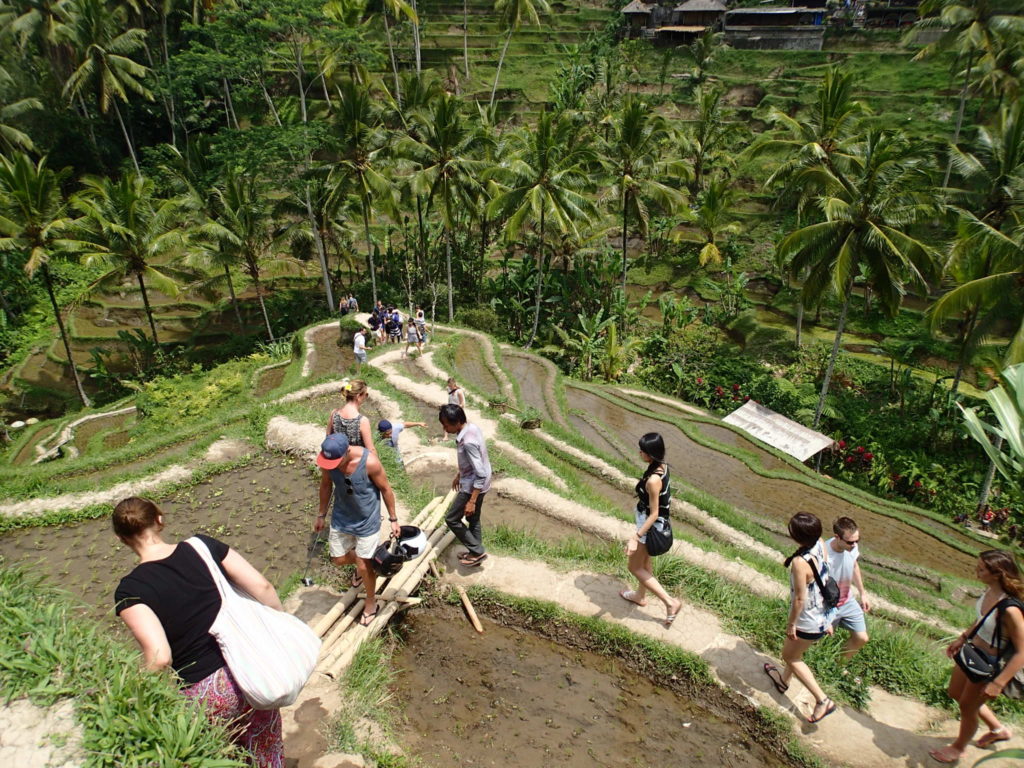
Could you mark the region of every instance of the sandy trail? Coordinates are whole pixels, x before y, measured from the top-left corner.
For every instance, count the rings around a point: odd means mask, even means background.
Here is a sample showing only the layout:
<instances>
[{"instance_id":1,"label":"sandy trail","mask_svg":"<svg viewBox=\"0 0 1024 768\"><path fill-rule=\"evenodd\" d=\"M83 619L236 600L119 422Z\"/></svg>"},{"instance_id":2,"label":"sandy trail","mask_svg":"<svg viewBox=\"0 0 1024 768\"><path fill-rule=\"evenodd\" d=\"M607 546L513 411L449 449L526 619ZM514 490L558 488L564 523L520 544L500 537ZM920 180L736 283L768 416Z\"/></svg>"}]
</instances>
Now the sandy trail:
<instances>
[{"instance_id":1,"label":"sandy trail","mask_svg":"<svg viewBox=\"0 0 1024 768\"><path fill-rule=\"evenodd\" d=\"M739 637L724 632L717 617L687 602L671 630L663 627L664 606L651 596L645 608L625 602L618 594L624 584L610 577L575 570L559 573L545 564L492 554L480 568L466 569L459 565L452 548L446 555L447 582L464 585L481 584L518 596L553 602L572 612L609 621L702 656L720 682L747 697L754 705L778 708L793 717L801 739L830 762L860 768L923 767L931 763L927 751L949 743L956 732L957 722L939 710L874 689L869 714L844 706L818 724L810 725L804 719L810 711L814 700L795 679L787 695L777 694L763 671L764 662L780 663L757 651ZM988 752L970 747L961 763L968 766ZM1024 746L1024 739L1015 738L1005 746Z\"/></svg>"}]
</instances>

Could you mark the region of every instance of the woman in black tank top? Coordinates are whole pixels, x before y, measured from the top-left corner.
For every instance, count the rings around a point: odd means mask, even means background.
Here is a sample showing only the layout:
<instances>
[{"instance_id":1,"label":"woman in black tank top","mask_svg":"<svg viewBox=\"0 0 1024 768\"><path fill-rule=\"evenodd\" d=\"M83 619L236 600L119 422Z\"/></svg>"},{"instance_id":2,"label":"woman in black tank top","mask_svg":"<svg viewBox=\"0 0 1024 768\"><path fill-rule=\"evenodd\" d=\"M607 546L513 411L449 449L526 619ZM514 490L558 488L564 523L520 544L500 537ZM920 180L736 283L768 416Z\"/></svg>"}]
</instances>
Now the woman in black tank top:
<instances>
[{"instance_id":1,"label":"woman in black tank top","mask_svg":"<svg viewBox=\"0 0 1024 768\"><path fill-rule=\"evenodd\" d=\"M646 594L648 590L664 603L666 608L665 626L670 628L682 605L681 601L671 597L653 575L651 557L647 550L646 541L647 532L654 526L664 526L668 519L671 497L668 467L665 463L665 450L663 438L659 433L652 432L644 435L639 442L640 457L647 464L647 468L638 482L636 488L637 497L636 518L637 530L631 537L626 546L629 571L638 581L638 589L619 592L621 597L640 606L646 606Z\"/></svg>"}]
</instances>

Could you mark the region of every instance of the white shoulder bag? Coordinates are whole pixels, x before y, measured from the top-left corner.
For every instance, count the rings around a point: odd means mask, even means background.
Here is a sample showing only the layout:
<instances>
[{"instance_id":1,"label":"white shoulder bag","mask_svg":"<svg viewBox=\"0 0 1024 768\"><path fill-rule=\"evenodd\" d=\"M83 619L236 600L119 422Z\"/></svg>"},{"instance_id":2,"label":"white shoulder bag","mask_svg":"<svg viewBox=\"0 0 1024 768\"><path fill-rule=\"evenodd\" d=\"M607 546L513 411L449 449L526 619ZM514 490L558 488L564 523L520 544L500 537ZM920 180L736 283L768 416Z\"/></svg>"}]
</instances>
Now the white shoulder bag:
<instances>
[{"instance_id":1,"label":"white shoulder bag","mask_svg":"<svg viewBox=\"0 0 1024 768\"><path fill-rule=\"evenodd\" d=\"M204 542L195 536L185 541L194 548L206 564L221 596L222 606L209 632L217 640L226 663L249 704L259 710L275 709L293 704L315 667L321 644L320 639L307 625L295 616L265 606L229 581L218 566Z\"/></svg>"}]
</instances>

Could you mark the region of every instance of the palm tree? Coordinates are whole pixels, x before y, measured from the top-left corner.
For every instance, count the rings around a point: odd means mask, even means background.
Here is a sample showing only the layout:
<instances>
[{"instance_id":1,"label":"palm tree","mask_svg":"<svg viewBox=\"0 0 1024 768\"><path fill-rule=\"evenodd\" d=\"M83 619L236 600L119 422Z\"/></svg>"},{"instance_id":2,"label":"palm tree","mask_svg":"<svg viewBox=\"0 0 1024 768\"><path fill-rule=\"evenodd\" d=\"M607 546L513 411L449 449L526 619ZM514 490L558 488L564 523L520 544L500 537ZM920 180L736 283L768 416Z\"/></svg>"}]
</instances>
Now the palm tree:
<instances>
[{"instance_id":1,"label":"palm tree","mask_svg":"<svg viewBox=\"0 0 1024 768\"><path fill-rule=\"evenodd\" d=\"M548 0L495 0L495 10L499 18L499 27L506 31L506 37L499 60L489 104L493 106L503 64L513 33L519 29L524 23L533 26L540 26L539 12L546 13L551 12Z\"/></svg>"},{"instance_id":2,"label":"palm tree","mask_svg":"<svg viewBox=\"0 0 1024 768\"><path fill-rule=\"evenodd\" d=\"M270 342L275 339L265 304L261 277L268 267L277 271L298 271L298 263L293 259L273 254L277 238L276 226L267 186L254 176L243 176L229 171L214 191L215 202L212 220L201 229L204 234L218 241L225 254L223 258L241 266L253 283Z\"/></svg>"},{"instance_id":3,"label":"palm tree","mask_svg":"<svg viewBox=\"0 0 1024 768\"><path fill-rule=\"evenodd\" d=\"M49 265L51 259L80 250L83 245L74 238L77 221L71 214L61 191L61 182L64 175L47 168L45 157L34 163L25 153L17 153L12 158L0 157L0 250L28 256L23 267L30 278L40 273L47 291L78 395L83 405L88 408L91 404L85 392L72 355L69 338L56 297Z\"/></svg>"},{"instance_id":4,"label":"palm tree","mask_svg":"<svg viewBox=\"0 0 1024 768\"><path fill-rule=\"evenodd\" d=\"M1013 264L1014 248L998 236L1006 226L1017 222L1016 212L1022 203L1019 177L1024 168L1024 112L1019 104L1001 110L992 129L979 127L976 152L970 153L953 146L952 151L953 167L964 182L965 189L959 190L961 224L948 257L945 271L959 286L951 298L945 298L930 308L929 317L932 330L936 330L943 321L955 316L961 316L960 352L951 392L957 391L970 354L999 321L1016 316L1015 290L1008 294L993 290L987 283L977 281L992 277Z\"/></svg>"},{"instance_id":5,"label":"palm tree","mask_svg":"<svg viewBox=\"0 0 1024 768\"><path fill-rule=\"evenodd\" d=\"M474 210L474 188L483 169L482 164L473 158L473 153L481 143L481 135L473 130L462 114L460 101L452 94L447 93L435 99L428 110L417 111L412 118L416 130L398 142L397 149L399 154L411 160L417 169L412 180L412 192L418 196L425 196L429 207L436 207L439 211L445 235L448 306L448 321L452 322L454 318L453 285L451 253L454 230L460 213Z\"/></svg>"},{"instance_id":6,"label":"palm tree","mask_svg":"<svg viewBox=\"0 0 1024 768\"><path fill-rule=\"evenodd\" d=\"M531 225L538 236L535 300L531 333L525 346L529 349L537 335L546 266L548 261L546 236L549 225L559 232L571 232L578 235L578 223L596 217L596 208L584 193L588 183L587 165L593 156L591 150L581 139L577 125L564 115L556 116L544 111L533 128L516 131L511 137L513 155L506 165L494 169L492 173L503 185L503 189L488 206L488 215L492 218L499 215L507 216L506 236L514 238Z\"/></svg>"},{"instance_id":7,"label":"palm tree","mask_svg":"<svg viewBox=\"0 0 1024 768\"><path fill-rule=\"evenodd\" d=\"M390 180L381 172L379 156L388 145L388 136L382 125L380 111L375 105L367 88L351 80L347 80L338 88L339 100L336 121L338 136L336 146L339 153L339 164L349 176L355 193L360 201L364 226L368 265L371 281L373 305L377 302L376 273L370 229L370 217L373 202L387 211L393 209L394 190Z\"/></svg>"},{"instance_id":8,"label":"palm tree","mask_svg":"<svg viewBox=\"0 0 1024 768\"><path fill-rule=\"evenodd\" d=\"M1024 0L923 0L918 9L921 17L907 37L912 42L918 29L939 28L944 30L938 40L922 48L914 58L920 60L947 50L956 50L958 61L965 60L963 77L952 143L958 143L974 67L980 57L993 55L1001 43L1000 38L1006 34L1020 34L1024 29ZM946 168L943 187L948 185L952 167L952 158Z\"/></svg>"},{"instance_id":9,"label":"palm tree","mask_svg":"<svg viewBox=\"0 0 1024 768\"><path fill-rule=\"evenodd\" d=\"M677 160L666 160L662 151L670 136L668 128L662 118L652 113L648 104L629 95L612 123L611 137L605 143L604 160L614 182L608 193L617 200L621 214L622 290L625 295L627 275L627 240L630 217L636 224L643 238L647 236L649 220L648 200L654 203L670 214L685 202L685 197L678 189L661 181L661 177L682 179L686 172L685 164Z\"/></svg>"},{"instance_id":10,"label":"palm tree","mask_svg":"<svg viewBox=\"0 0 1024 768\"><path fill-rule=\"evenodd\" d=\"M146 285L172 297L179 295L178 280L185 276L173 263L185 253L189 233L179 225L186 218L185 201L179 197L157 198L153 181L135 173L126 173L119 180L90 176L81 179L84 189L74 196L74 205L83 215L83 239L89 243L84 259L87 265L101 264L108 270L97 282L98 287L118 286L125 278L134 278L138 283L154 344L160 343ZM156 266L153 262L171 262L168 266Z\"/></svg>"},{"instance_id":11,"label":"palm tree","mask_svg":"<svg viewBox=\"0 0 1024 768\"><path fill-rule=\"evenodd\" d=\"M707 77L707 72L714 60L715 55L720 51L724 33L716 32L713 26L707 26L700 37L696 38L694 42L686 46L680 46L685 56L693 62L694 68L691 74L690 82L699 85L703 84Z\"/></svg>"},{"instance_id":12,"label":"palm tree","mask_svg":"<svg viewBox=\"0 0 1024 768\"><path fill-rule=\"evenodd\" d=\"M390 59L393 73L396 100L401 103L402 99L397 62L393 46L389 20L389 16L399 17L404 16L413 24L418 26L418 15L411 5L401 0L382 0L382 13Z\"/></svg>"},{"instance_id":13,"label":"palm tree","mask_svg":"<svg viewBox=\"0 0 1024 768\"><path fill-rule=\"evenodd\" d=\"M700 231L703 243L699 256L699 264L703 267L710 265L718 266L725 260L727 270L732 266L723 257L719 244L721 238L730 234L736 234L741 230L733 217L733 209L735 192L726 178L714 178L705 191L699 195L697 204L692 213L693 220Z\"/></svg>"},{"instance_id":14,"label":"palm tree","mask_svg":"<svg viewBox=\"0 0 1024 768\"><path fill-rule=\"evenodd\" d=\"M1004 365L1013 365L1024 362L1024 305L1021 288L1024 283L1024 226L1017 226L1015 230L1005 234L968 212L961 212L960 245L966 254L981 254L986 264L976 272L981 276L966 280L938 300L930 309L930 318L934 327L943 318L966 316L975 320L971 336L979 338L996 323L1011 321L1016 328L1006 351Z\"/></svg>"},{"instance_id":15,"label":"palm tree","mask_svg":"<svg viewBox=\"0 0 1024 768\"><path fill-rule=\"evenodd\" d=\"M926 191L932 189L924 165L911 155L912 146L899 134L872 128L862 143L851 147L849 159L839 171L832 171L822 164L801 170L794 178L794 183L809 183L823 190L816 203L826 220L796 230L782 240L777 248L780 259L789 259L791 276L807 274L802 293L804 305L819 301L828 290L834 292L842 303L836 333L812 425L818 427L841 343L855 278L863 271L883 310L893 315L898 310L907 283L922 289L934 263L932 248L907 233L911 225L936 210Z\"/></svg>"},{"instance_id":16,"label":"palm tree","mask_svg":"<svg viewBox=\"0 0 1024 768\"><path fill-rule=\"evenodd\" d=\"M681 153L691 164L690 191L693 196L703 191L707 184L706 177L714 170L730 166L735 161L728 153L728 141L737 130L735 125L726 120L721 105L722 89L702 86L696 89L697 119L689 131L681 133Z\"/></svg>"},{"instance_id":17,"label":"palm tree","mask_svg":"<svg viewBox=\"0 0 1024 768\"><path fill-rule=\"evenodd\" d=\"M136 172L141 173L136 153L118 104L118 100L127 103L129 91L150 100L154 97L141 81L148 74L148 68L132 59L130 55L144 48L146 31L139 28L126 28L127 16L122 6L110 6L103 0L77 0L70 4L67 22L61 29L60 36L76 52L75 68L65 83L64 95L70 100L91 92L94 96L101 114L106 114L113 107Z\"/></svg>"},{"instance_id":18,"label":"palm tree","mask_svg":"<svg viewBox=\"0 0 1024 768\"><path fill-rule=\"evenodd\" d=\"M602 307L594 316L588 316L582 313L577 313L578 328L567 331L559 325L554 326L555 330L562 341L562 348L578 359L582 379L587 382L592 378L594 366L594 356L599 350L603 339L609 329L617 320L614 314L604 318L604 311Z\"/></svg>"}]
</instances>

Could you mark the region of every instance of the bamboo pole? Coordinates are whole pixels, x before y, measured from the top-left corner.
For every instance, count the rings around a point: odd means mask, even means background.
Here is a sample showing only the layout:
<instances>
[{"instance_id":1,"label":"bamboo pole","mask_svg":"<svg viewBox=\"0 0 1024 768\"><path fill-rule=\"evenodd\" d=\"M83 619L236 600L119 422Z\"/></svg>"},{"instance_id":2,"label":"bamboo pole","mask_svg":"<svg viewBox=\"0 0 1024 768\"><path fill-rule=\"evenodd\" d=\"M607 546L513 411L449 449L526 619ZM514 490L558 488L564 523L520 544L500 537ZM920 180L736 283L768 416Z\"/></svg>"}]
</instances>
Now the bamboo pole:
<instances>
[{"instance_id":1,"label":"bamboo pole","mask_svg":"<svg viewBox=\"0 0 1024 768\"><path fill-rule=\"evenodd\" d=\"M333 649L336 643L342 636L345 630L355 621L355 617L361 614L365 605L365 600L359 600L354 605L352 610L344 615L327 636L323 640L319 657L321 663L333 655Z\"/></svg>"},{"instance_id":2,"label":"bamboo pole","mask_svg":"<svg viewBox=\"0 0 1024 768\"><path fill-rule=\"evenodd\" d=\"M456 588L463 605L474 628L478 633L483 634L484 630L466 591L462 585L456 585Z\"/></svg>"},{"instance_id":3,"label":"bamboo pole","mask_svg":"<svg viewBox=\"0 0 1024 768\"><path fill-rule=\"evenodd\" d=\"M341 596L338 601L318 622L313 629L316 634L322 638L340 617L357 598L358 594L358 588L352 587Z\"/></svg>"},{"instance_id":4,"label":"bamboo pole","mask_svg":"<svg viewBox=\"0 0 1024 768\"><path fill-rule=\"evenodd\" d=\"M332 667L325 673L331 678L338 679L343 671L351 662L362 643L376 635L385 627L390 619L398 610L402 604L395 601L387 604L371 624L367 627L359 626L351 633L355 635L351 644Z\"/></svg>"}]
</instances>

